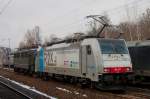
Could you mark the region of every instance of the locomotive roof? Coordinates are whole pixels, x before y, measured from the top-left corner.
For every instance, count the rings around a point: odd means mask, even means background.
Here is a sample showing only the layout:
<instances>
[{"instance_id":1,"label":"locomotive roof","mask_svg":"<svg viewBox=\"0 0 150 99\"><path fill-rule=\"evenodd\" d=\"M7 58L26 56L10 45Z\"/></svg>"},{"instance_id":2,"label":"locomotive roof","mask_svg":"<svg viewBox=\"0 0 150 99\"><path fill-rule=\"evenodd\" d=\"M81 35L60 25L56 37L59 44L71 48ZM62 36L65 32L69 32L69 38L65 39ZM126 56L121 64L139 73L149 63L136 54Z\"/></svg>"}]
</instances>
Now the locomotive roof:
<instances>
[{"instance_id":1,"label":"locomotive roof","mask_svg":"<svg viewBox=\"0 0 150 99\"><path fill-rule=\"evenodd\" d=\"M62 48L71 47L75 48L79 47L82 42L83 41L87 39L95 39L100 40L98 39L105 40L124 40L122 39L117 39L103 38L87 38L85 39L80 41L72 42L66 42L58 43L45 47L47 49L53 49Z\"/></svg>"},{"instance_id":2,"label":"locomotive roof","mask_svg":"<svg viewBox=\"0 0 150 99\"><path fill-rule=\"evenodd\" d=\"M61 44L56 44L46 47L46 49L51 49L64 48L71 47L71 46L75 48L75 47L80 45L80 43L59 43Z\"/></svg>"},{"instance_id":3,"label":"locomotive roof","mask_svg":"<svg viewBox=\"0 0 150 99\"><path fill-rule=\"evenodd\" d=\"M38 49L24 49L22 50L18 50L13 53L18 53L25 52L34 51Z\"/></svg>"},{"instance_id":4,"label":"locomotive roof","mask_svg":"<svg viewBox=\"0 0 150 99\"><path fill-rule=\"evenodd\" d=\"M144 41L128 41L127 44L128 47L141 46L150 46L150 40L146 40Z\"/></svg>"}]
</instances>

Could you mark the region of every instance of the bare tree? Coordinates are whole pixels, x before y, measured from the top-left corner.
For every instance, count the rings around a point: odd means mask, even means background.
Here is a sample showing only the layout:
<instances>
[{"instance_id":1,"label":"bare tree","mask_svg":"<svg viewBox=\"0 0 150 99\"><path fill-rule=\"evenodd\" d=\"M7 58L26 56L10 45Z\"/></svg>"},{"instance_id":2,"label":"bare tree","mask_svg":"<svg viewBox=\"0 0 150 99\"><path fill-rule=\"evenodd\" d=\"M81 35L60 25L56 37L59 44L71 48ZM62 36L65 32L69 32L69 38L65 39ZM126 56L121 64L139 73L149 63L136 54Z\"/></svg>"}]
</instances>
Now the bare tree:
<instances>
[{"instance_id":1,"label":"bare tree","mask_svg":"<svg viewBox=\"0 0 150 99\"><path fill-rule=\"evenodd\" d=\"M25 33L24 39L20 42L19 47L20 48L24 48L37 47L38 46L39 38L39 33L37 36L37 29L36 31L37 27L35 27L35 28L31 30L27 30L26 35Z\"/></svg>"},{"instance_id":2,"label":"bare tree","mask_svg":"<svg viewBox=\"0 0 150 99\"><path fill-rule=\"evenodd\" d=\"M29 47L30 47L36 44L36 35L34 31L32 30L28 30L26 34L25 35L26 46Z\"/></svg>"},{"instance_id":3,"label":"bare tree","mask_svg":"<svg viewBox=\"0 0 150 99\"><path fill-rule=\"evenodd\" d=\"M51 34L50 37L49 42L56 42L62 40L54 34Z\"/></svg>"},{"instance_id":4,"label":"bare tree","mask_svg":"<svg viewBox=\"0 0 150 99\"><path fill-rule=\"evenodd\" d=\"M51 36L45 38L44 43L44 45L47 45L51 43L57 43L55 42L62 40L54 34L49 35Z\"/></svg>"},{"instance_id":5,"label":"bare tree","mask_svg":"<svg viewBox=\"0 0 150 99\"><path fill-rule=\"evenodd\" d=\"M133 40L142 40L149 39L150 37L150 27L149 29L150 25L150 9L148 9L144 12L146 13L143 13L141 17L139 17L134 23L133 21L131 22L130 20L125 22L120 23L119 25L121 28L121 29L124 33L124 39L129 40L127 41L131 40L135 41Z\"/></svg>"},{"instance_id":6,"label":"bare tree","mask_svg":"<svg viewBox=\"0 0 150 99\"><path fill-rule=\"evenodd\" d=\"M140 18L139 25L140 29L139 32L140 30L140 35L142 39L149 39L150 37L150 9L147 9L145 13L143 13L142 17Z\"/></svg>"},{"instance_id":7,"label":"bare tree","mask_svg":"<svg viewBox=\"0 0 150 99\"><path fill-rule=\"evenodd\" d=\"M25 48L26 47L25 42L21 41L19 44L19 48Z\"/></svg>"}]
</instances>

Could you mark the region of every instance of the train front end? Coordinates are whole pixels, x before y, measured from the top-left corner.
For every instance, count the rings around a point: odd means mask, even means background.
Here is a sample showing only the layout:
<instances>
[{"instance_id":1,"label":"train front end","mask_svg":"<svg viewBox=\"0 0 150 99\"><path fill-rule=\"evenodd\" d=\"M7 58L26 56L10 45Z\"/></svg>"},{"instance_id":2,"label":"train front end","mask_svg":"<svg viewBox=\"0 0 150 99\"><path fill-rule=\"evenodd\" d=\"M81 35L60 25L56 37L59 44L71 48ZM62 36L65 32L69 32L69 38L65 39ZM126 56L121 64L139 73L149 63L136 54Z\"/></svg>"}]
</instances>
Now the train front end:
<instances>
[{"instance_id":1,"label":"train front end","mask_svg":"<svg viewBox=\"0 0 150 99\"><path fill-rule=\"evenodd\" d=\"M105 39L101 39L99 40L98 40L101 52L102 64L102 66L100 70L101 74L100 73L99 78L101 82L101 84L102 84L110 88L115 89L119 89L126 85L126 83L132 79L132 77L130 77L130 75L132 72L132 66L130 57L126 44L124 40Z\"/></svg>"}]
</instances>

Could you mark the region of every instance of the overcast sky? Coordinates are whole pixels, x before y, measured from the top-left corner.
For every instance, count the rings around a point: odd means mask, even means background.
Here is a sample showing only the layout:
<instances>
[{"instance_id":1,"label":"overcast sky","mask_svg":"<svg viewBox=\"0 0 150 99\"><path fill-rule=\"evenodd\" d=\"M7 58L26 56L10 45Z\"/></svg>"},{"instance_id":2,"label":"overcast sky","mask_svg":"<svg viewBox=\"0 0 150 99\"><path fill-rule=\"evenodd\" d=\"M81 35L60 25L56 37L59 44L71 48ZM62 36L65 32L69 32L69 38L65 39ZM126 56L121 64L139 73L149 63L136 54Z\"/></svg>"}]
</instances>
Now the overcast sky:
<instances>
[{"instance_id":1,"label":"overcast sky","mask_svg":"<svg viewBox=\"0 0 150 99\"><path fill-rule=\"evenodd\" d=\"M88 19L84 18L88 15L95 14L102 14L107 13L109 16L113 24L117 24L122 21L126 19L127 17L126 13L121 13L129 11L128 7L135 8L133 9L134 11L136 7L137 8L141 10L142 9L147 5L148 7L149 1L150 0L12 0L8 6L0 16L0 46L8 46L8 40L6 39L10 38L11 40L11 47L13 48L18 47L19 42L23 39L23 37L28 29L32 29L36 25L40 26L41 30L41 35L42 39L51 35L51 34L55 34L60 37L64 37L70 33L78 32L82 32L86 31L87 27L87 23ZM0 0L0 11L2 10L9 0ZM139 8L139 4L145 5L140 7ZM123 6L127 4L129 5L125 6Z\"/></svg>"}]
</instances>

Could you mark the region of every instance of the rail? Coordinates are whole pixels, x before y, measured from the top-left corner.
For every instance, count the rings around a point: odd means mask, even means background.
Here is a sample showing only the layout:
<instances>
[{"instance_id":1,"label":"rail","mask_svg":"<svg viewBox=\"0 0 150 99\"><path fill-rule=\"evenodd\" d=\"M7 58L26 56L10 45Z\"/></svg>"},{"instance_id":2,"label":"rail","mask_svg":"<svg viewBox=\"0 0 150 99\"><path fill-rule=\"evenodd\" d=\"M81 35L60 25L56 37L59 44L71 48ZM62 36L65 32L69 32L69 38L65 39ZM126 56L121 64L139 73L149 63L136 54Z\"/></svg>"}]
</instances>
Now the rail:
<instances>
[{"instance_id":1,"label":"rail","mask_svg":"<svg viewBox=\"0 0 150 99\"><path fill-rule=\"evenodd\" d=\"M0 80L0 84L4 85L5 86L14 92L23 96L28 99L33 99L31 97L21 92L7 84L1 81Z\"/></svg>"}]
</instances>

